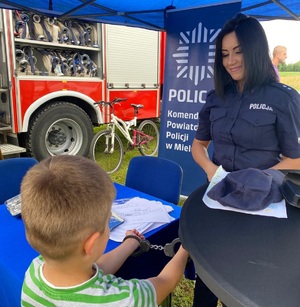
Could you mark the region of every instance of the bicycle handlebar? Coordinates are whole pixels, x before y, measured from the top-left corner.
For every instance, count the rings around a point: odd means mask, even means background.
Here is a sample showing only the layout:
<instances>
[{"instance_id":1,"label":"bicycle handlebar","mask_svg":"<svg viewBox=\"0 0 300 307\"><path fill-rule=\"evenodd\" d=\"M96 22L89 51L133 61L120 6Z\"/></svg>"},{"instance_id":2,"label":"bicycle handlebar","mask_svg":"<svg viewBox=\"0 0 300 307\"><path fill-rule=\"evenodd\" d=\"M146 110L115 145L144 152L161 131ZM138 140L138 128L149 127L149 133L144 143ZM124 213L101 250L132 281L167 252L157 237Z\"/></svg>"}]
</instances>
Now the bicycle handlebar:
<instances>
[{"instance_id":1,"label":"bicycle handlebar","mask_svg":"<svg viewBox=\"0 0 300 307\"><path fill-rule=\"evenodd\" d=\"M113 105L119 102L125 101L128 99L126 98L119 98L115 97L111 102L107 102L102 100L103 101L94 102L95 105L108 105L112 107L113 107Z\"/></svg>"},{"instance_id":2,"label":"bicycle handlebar","mask_svg":"<svg viewBox=\"0 0 300 307\"><path fill-rule=\"evenodd\" d=\"M126 98L118 98L116 96L112 102L113 103L125 101L128 99Z\"/></svg>"}]
</instances>

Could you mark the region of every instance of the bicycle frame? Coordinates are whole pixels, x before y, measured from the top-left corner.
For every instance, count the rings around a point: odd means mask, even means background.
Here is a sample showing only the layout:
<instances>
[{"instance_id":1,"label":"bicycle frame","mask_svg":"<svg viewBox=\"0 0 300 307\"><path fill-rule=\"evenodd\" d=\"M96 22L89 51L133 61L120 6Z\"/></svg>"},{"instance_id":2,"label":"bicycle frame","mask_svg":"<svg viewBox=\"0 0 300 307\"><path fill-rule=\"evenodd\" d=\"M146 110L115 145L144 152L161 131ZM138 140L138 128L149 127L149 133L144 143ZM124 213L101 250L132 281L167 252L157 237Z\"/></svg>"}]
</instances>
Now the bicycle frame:
<instances>
[{"instance_id":1,"label":"bicycle frame","mask_svg":"<svg viewBox=\"0 0 300 307\"><path fill-rule=\"evenodd\" d=\"M112 123L108 124L108 128L112 133L113 137L114 138L115 130L116 126L119 130L132 146L142 145L147 143L148 142L154 138L136 129L131 129L129 129L133 126L136 127L137 123L137 119L135 116L132 120L126 121L124 121L113 114L111 114L111 122ZM139 144L137 144L137 135L139 135L146 138L141 140ZM131 137L130 132L132 130L133 132L133 138ZM111 144L114 144L114 139L113 139Z\"/></svg>"},{"instance_id":2,"label":"bicycle frame","mask_svg":"<svg viewBox=\"0 0 300 307\"><path fill-rule=\"evenodd\" d=\"M132 130L134 131L134 138L135 144L133 145L141 145L146 144L153 139L153 137L147 134L146 134L143 132L136 129ZM136 144L137 136L138 134L143 137L146 137L141 140L140 140L139 144Z\"/></svg>"},{"instance_id":3,"label":"bicycle frame","mask_svg":"<svg viewBox=\"0 0 300 307\"><path fill-rule=\"evenodd\" d=\"M111 114L111 122L112 123L108 124L108 129L111 130L113 135L115 134L115 128L117 127L119 130L128 141L131 145L136 145L136 133L134 133L134 137L133 140L130 134L131 129L129 129L133 126L136 126L137 122L137 118L135 116L132 120L126 121L126 122L116 116L117 115Z\"/></svg>"}]
</instances>

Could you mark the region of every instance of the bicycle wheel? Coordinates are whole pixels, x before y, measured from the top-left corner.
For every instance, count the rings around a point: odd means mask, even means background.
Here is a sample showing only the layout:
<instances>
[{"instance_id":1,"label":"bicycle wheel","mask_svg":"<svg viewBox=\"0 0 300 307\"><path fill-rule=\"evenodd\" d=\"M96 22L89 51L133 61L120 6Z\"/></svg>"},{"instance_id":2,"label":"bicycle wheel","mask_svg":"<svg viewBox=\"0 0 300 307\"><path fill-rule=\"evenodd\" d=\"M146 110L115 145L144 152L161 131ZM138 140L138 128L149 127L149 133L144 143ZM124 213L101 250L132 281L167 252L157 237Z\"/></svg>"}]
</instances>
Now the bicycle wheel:
<instances>
[{"instance_id":1,"label":"bicycle wheel","mask_svg":"<svg viewBox=\"0 0 300 307\"><path fill-rule=\"evenodd\" d=\"M112 143L112 134L109 130L105 130L100 132L96 134L92 140L90 148L90 157L101 167L109 174L116 172L119 168L123 160L123 146L122 142L120 138L116 133L114 136L114 146Z\"/></svg>"},{"instance_id":2,"label":"bicycle wheel","mask_svg":"<svg viewBox=\"0 0 300 307\"><path fill-rule=\"evenodd\" d=\"M153 156L157 154L159 142L159 133L158 129L156 125L153 121L149 120L145 120L143 121L142 121L138 128L137 135L138 148L141 154L145 156Z\"/></svg>"}]
</instances>

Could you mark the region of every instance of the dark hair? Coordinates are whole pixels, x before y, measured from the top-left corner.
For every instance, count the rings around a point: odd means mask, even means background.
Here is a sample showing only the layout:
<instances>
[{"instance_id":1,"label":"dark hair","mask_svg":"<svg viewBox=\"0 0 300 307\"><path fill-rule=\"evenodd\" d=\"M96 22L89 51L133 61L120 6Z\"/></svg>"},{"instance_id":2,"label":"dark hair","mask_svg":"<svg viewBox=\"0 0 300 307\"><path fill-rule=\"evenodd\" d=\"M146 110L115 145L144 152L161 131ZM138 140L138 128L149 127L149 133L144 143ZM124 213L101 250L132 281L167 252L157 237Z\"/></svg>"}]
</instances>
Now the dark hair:
<instances>
[{"instance_id":1,"label":"dark hair","mask_svg":"<svg viewBox=\"0 0 300 307\"><path fill-rule=\"evenodd\" d=\"M223 66L222 47L223 37L230 33L235 32L236 35L243 53L245 73L245 78L244 91L251 90L255 87L269 83L276 82L276 75L269 53L269 48L267 39L263 28L257 19L239 13L233 18L227 21L218 35L216 42L216 47L214 71L215 90L217 95L224 97L226 87L232 85L233 81L231 77Z\"/></svg>"}]
</instances>

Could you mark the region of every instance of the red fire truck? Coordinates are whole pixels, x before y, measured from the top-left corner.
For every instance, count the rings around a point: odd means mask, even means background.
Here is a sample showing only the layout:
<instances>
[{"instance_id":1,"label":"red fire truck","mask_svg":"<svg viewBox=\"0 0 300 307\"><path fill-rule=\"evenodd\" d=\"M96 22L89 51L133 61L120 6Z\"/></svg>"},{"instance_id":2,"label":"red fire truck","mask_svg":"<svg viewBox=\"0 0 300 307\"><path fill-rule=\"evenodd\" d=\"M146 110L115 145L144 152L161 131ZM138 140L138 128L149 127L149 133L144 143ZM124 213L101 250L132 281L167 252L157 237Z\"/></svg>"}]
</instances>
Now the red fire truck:
<instances>
[{"instance_id":1,"label":"red fire truck","mask_svg":"<svg viewBox=\"0 0 300 307\"><path fill-rule=\"evenodd\" d=\"M40 160L52 155L68 154L75 155L87 155L94 127L109 121L109 114L93 103L102 100L109 101L116 97L127 98L127 101L116 107L116 114L123 119L130 119L134 115L130 103L141 103L145 107L139 111L139 119L158 118L160 114L160 108L164 46L164 33L144 29L113 25L96 24L74 20L61 20L33 12L21 11L0 10L0 146L3 155L14 154L23 152Z\"/></svg>"}]
</instances>

